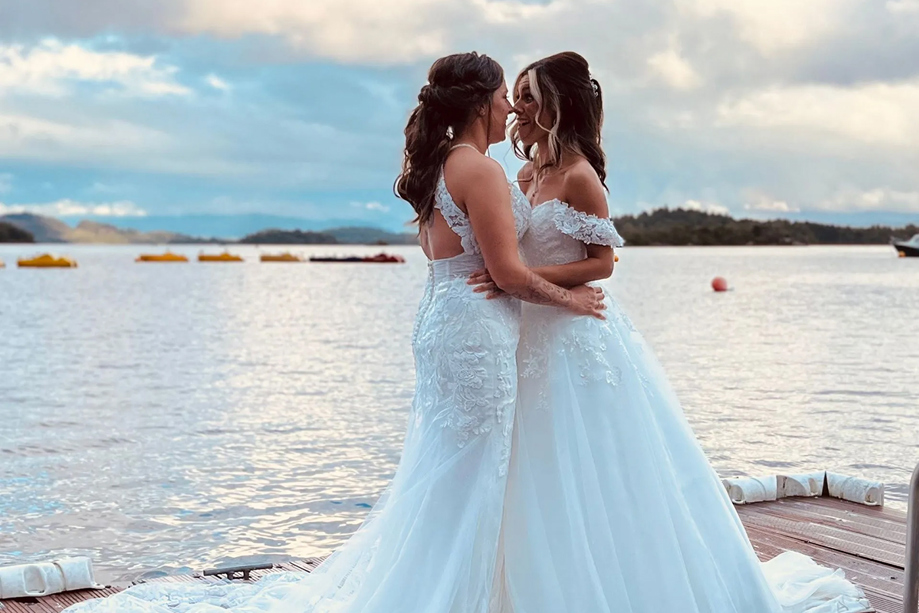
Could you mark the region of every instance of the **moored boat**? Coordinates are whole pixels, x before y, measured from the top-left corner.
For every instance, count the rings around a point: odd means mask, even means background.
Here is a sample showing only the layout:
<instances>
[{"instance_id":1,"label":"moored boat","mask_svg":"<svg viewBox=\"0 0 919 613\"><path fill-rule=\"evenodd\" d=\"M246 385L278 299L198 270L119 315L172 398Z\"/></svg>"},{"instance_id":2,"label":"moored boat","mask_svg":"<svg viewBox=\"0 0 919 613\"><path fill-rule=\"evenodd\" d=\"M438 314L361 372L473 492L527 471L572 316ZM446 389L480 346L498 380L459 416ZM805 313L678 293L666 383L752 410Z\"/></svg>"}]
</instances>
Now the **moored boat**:
<instances>
[{"instance_id":1,"label":"moored boat","mask_svg":"<svg viewBox=\"0 0 919 613\"><path fill-rule=\"evenodd\" d=\"M177 254L167 250L164 254L140 254L135 260L135 262L188 262L188 259L185 255Z\"/></svg>"},{"instance_id":2,"label":"moored boat","mask_svg":"<svg viewBox=\"0 0 919 613\"><path fill-rule=\"evenodd\" d=\"M304 261L302 257L298 255L292 254L289 251L277 254L263 254L259 257L261 262L302 262Z\"/></svg>"},{"instance_id":3,"label":"moored boat","mask_svg":"<svg viewBox=\"0 0 919 613\"><path fill-rule=\"evenodd\" d=\"M244 261L242 257L238 255L232 254L227 251L225 251L219 254L210 254L200 253L198 257L198 262L242 262Z\"/></svg>"},{"instance_id":4,"label":"moored boat","mask_svg":"<svg viewBox=\"0 0 919 613\"><path fill-rule=\"evenodd\" d=\"M900 257L919 257L919 234L917 234L907 241L892 241L892 244L897 251Z\"/></svg>"},{"instance_id":5,"label":"moored boat","mask_svg":"<svg viewBox=\"0 0 919 613\"><path fill-rule=\"evenodd\" d=\"M58 256L46 253L30 258L22 258L17 261L19 267L48 268L76 268L78 263L74 260L63 256Z\"/></svg>"},{"instance_id":6,"label":"moored boat","mask_svg":"<svg viewBox=\"0 0 919 613\"><path fill-rule=\"evenodd\" d=\"M404 257L394 254L381 253L373 256L347 256L343 257L335 256L310 256L310 262L329 262L338 263L342 262L359 263L405 263Z\"/></svg>"}]
</instances>

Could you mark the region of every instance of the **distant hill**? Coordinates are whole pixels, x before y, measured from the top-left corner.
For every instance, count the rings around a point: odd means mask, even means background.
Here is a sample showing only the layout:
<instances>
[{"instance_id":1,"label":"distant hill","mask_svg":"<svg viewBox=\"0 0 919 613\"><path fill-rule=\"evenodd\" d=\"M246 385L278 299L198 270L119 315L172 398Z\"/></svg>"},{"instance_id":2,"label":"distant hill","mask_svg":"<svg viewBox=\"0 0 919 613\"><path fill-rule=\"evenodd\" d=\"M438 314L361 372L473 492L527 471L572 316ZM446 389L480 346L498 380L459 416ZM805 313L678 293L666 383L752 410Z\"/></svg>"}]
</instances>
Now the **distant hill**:
<instances>
[{"instance_id":1,"label":"distant hill","mask_svg":"<svg viewBox=\"0 0 919 613\"><path fill-rule=\"evenodd\" d=\"M74 227L58 219L39 215L22 213L0 216L0 221L8 223L32 234L36 242L49 243L151 244L227 242L231 239L199 238L177 232L151 229L143 232L128 225L133 223L149 228L151 220L147 218L113 219L111 223L83 219ZM290 218L274 218L270 216L238 216L248 221L263 220L283 221L283 227L275 226L246 235L237 242L243 243L278 244L418 244L414 233L395 233L377 228L348 226L316 231L287 227L292 221L307 222ZM203 235L220 236L221 232L206 227L206 216L198 216ZM218 223L218 229L231 229ZM224 218L214 217L218 221Z\"/></svg>"},{"instance_id":2,"label":"distant hill","mask_svg":"<svg viewBox=\"0 0 919 613\"><path fill-rule=\"evenodd\" d=\"M371 227L341 227L324 230L323 233L333 236L340 244L383 245L409 245L418 244L417 234L413 233L395 233Z\"/></svg>"},{"instance_id":3,"label":"distant hill","mask_svg":"<svg viewBox=\"0 0 919 613\"><path fill-rule=\"evenodd\" d=\"M345 244L368 245L394 245L417 244L417 238L415 234L402 234L389 232L381 229L368 227L340 227L319 232L296 230L271 229L258 232L246 236L238 242L249 244Z\"/></svg>"},{"instance_id":4,"label":"distant hill","mask_svg":"<svg viewBox=\"0 0 919 613\"><path fill-rule=\"evenodd\" d=\"M800 244L887 244L892 236L910 236L919 232L919 227L913 224L898 228L886 226L875 226L863 228L783 220L760 221L745 219L737 220L729 216L684 209L669 209L663 208L636 215L623 216L614 219L617 229L630 246L654 245L777 245Z\"/></svg>"},{"instance_id":5,"label":"distant hill","mask_svg":"<svg viewBox=\"0 0 919 613\"><path fill-rule=\"evenodd\" d=\"M294 230L268 229L245 236L238 243L249 244L338 244L337 238L328 233Z\"/></svg>"},{"instance_id":6,"label":"distant hill","mask_svg":"<svg viewBox=\"0 0 919 613\"><path fill-rule=\"evenodd\" d=\"M103 218L82 217L124 228L132 228L142 231L163 230L191 236L212 236L221 237L226 240L235 240L266 229L296 230L319 232L327 232L331 229L347 228L356 225L367 223L356 219L314 219L281 215L263 214L190 214L186 215L151 215L143 217ZM398 233L401 228L389 228L391 232Z\"/></svg>"},{"instance_id":7,"label":"distant hill","mask_svg":"<svg viewBox=\"0 0 919 613\"><path fill-rule=\"evenodd\" d=\"M75 228L55 218L23 213L0 216L0 221L14 226L31 234L35 242L44 243L87 243L110 244L155 244L201 242L200 239L176 233L160 231L143 232L128 228L119 228L109 224L86 220L79 222Z\"/></svg>"},{"instance_id":8,"label":"distant hill","mask_svg":"<svg viewBox=\"0 0 919 613\"><path fill-rule=\"evenodd\" d=\"M19 214L9 214L0 216L0 221L11 224L31 234L36 242L45 243L57 243L68 242L65 236L73 229L65 223L53 218L24 213Z\"/></svg>"},{"instance_id":9,"label":"distant hill","mask_svg":"<svg viewBox=\"0 0 919 613\"><path fill-rule=\"evenodd\" d=\"M31 233L15 225L6 222L0 221L0 243L34 243L34 237Z\"/></svg>"}]
</instances>

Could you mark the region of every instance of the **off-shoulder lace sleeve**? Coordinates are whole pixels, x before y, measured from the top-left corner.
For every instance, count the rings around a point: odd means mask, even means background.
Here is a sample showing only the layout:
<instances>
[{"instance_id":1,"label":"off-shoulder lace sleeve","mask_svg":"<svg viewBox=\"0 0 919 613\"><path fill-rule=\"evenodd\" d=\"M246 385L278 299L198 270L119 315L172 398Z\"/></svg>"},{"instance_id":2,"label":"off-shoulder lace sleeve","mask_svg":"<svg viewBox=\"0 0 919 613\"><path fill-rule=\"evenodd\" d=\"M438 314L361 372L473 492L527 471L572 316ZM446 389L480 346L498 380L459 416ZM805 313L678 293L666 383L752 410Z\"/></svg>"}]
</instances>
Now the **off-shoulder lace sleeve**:
<instances>
[{"instance_id":1,"label":"off-shoulder lace sleeve","mask_svg":"<svg viewBox=\"0 0 919 613\"><path fill-rule=\"evenodd\" d=\"M624 244L624 240L618 232L610 219L600 217L576 210L565 203L559 202L555 209L554 216L555 225L559 231L586 244L595 244L613 247L619 247Z\"/></svg>"}]
</instances>

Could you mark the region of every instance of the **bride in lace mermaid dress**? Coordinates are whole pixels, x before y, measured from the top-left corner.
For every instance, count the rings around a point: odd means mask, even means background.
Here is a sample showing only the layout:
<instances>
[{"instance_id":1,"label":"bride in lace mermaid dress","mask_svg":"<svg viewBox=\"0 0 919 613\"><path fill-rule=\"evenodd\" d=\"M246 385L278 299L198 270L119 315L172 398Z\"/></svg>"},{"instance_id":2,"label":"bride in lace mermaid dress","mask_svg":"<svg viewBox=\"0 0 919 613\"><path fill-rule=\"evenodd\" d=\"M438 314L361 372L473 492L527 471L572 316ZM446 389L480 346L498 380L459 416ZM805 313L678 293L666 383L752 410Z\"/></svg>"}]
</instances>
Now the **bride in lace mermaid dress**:
<instances>
[{"instance_id":1,"label":"bride in lace mermaid dress","mask_svg":"<svg viewBox=\"0 0 919 613\"><path fill-rule=\"evenodd\" d=\"M395 476L357 532L311 574L274 574L254 584L203 585L150 583L136 586L109 598L89 601L67 609L73 613L250 613L486 613L491 600L509 458L517 382L516 355L519 333L520 303L516 300L487 300L466 283L469 273L486 264L503 270L505 291L526 300L566 307L575 313L598 314L601 309L599 292L589 288L571 291L552 285L528 271L518 257L517 242L528 226L530 206L523 194L509 185L500 166L480 153L490 144L503 140L506 119L511 109L501 67L485 56L462 54L437 60L407 127L406 162L396 188L418 211L422 242L430 260L425 292L416 319L413 337L417 383L401 459ZM450 146L447 127L455 132L458 145ZM455 201L447 183L462 195Z\"/></svg>"},{"instance_id":2,"label":"bride in lace mermaid dress","mask_svg":"<svg viewBox=\"0 0 919 613\"><path fill-rule=\"evenodd\" d=\"M786 553L761 566L719 478L704 455L658 362L623 310L609 298L606 321L578 317L549 306L524 304L518 358L518 402L502 539L503 569L499 569L494 613L838 613L870 610L864 595L838 572L818 566L802 554ZM564 152L561 160L547 170L533 173L533 163L521 170L521 188L527 189L535 204L528 232L520 243L524 259L535 272L559 284L604 278L612 271L612 248L623 243L606 211L599 133L601 112L572 122L565 117L579 111L577 104L602 108L599 87L590 77L585 60L575 54L560 54L535 63L522 72L514 92L518 117L514 138L538 157L551 149L546 126L555 126L554 150ZM586 139L582 133L592 124L596 131ZM541 116L541 106L552 110Z\"/></svg>"}]
</instances>

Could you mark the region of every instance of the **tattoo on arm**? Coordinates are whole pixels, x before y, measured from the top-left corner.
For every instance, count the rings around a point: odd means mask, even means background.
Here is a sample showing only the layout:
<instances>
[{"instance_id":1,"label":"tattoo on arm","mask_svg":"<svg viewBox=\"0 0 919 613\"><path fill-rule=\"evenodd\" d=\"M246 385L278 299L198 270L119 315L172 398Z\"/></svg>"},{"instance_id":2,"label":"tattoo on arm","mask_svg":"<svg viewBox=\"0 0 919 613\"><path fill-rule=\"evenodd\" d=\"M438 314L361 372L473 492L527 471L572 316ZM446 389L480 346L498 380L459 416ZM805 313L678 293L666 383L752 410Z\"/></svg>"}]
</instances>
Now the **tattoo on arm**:
<instances>
[{"instance_id":1,"label":"tattoo on arm","mask_svg":"<svg viewBox=\"0 0 919 613\"><path fill-rule=\"evenodd\" d=\"M528 270L526 274L526 282L524 286L519 289L505 292L523 301L541 305L552 305L562 307L567 307L571 302L571 293L567 290L551 283L534 273Z\"/></svg>"}]
</instances>

